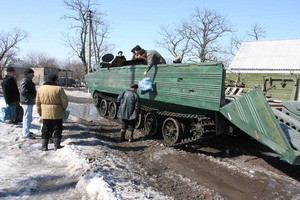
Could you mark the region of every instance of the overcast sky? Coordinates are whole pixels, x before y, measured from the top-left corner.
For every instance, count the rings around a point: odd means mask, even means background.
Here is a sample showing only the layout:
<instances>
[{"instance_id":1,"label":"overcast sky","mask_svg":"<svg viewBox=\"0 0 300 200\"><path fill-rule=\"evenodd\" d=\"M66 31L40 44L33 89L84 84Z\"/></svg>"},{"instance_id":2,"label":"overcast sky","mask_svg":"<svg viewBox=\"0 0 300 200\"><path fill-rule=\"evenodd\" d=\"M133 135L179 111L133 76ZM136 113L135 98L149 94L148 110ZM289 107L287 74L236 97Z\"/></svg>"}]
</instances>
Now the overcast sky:
<instances>
[{"instance_id":1,"label":"overcast sky","mask_svg":"<svg viewBox=\"0 0 300 200\"><path fill-rule=\"evenodd\" d=\"M122 50L127 58L131 57L130 51L137 43L146 49L156 49L163 54L163 50L155 47L155 41L160 37L158 33L161 25L168 25L173 26L185 19L195 12L195 8L203 9L204 8L217 11L220 15L225 16L234 25L239 35L244 35L250 28L252 24L258 24L264 27L266 31L268 40L292 38L300 38L300 0L201 0L159 0L147 1L125 0L97 0L100 4L99 10L106 13L105 19L111 24L111 29L110 42L117 45L115 52L111 52L116 55L118 50ZM72 58L70 50L66 48L63 42L63 34L68 32L69 22L61 18L67 11L63 4L63 0L0 0L0 31L8 31L16 27L22 28L28 32L30 37L20 45L20 52L23 57L29 52L44 52L48 55L60 59Z\"/></svg>"}]
</instances>

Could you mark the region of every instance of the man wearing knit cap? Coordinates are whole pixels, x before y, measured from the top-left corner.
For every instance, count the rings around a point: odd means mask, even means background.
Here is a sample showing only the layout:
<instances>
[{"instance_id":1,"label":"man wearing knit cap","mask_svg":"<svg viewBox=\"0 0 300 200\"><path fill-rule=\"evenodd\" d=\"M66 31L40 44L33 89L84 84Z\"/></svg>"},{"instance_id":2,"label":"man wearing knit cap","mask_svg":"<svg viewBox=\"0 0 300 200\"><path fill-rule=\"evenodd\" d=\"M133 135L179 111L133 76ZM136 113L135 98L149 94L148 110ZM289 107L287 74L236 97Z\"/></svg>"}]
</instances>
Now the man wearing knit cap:
<instances>
[{"instance_id":1,"label":"man wearing knit cap","mask_svg":"<svg viewBox=\"0 0 300 200\"><path fill-rule=\"evenodd\" d=\"M31 139L35 138L32 132L30 132L30 128L32 120L33 105L35 104L36 92L35 84L34 84L32 80L34 76L34 71L30 68L26 68L24 72L24 77L21 82L21 86L20 91L21 94L20 99L21 104L24 111L23 118L23 122L22 133L23 137Z\"/></svg>"},{"instance_id":2,"label":"man wearing knit cap","mask_svg":"<svg viewBox=\"0 0 300 200\"><path fill-rule=\"evenodd\" d=\"M15 71L13 67L7 67L7 71L6 69L7 74L3 80L2 85L3 94L5 99L6 104L8 105L9 111L11 111L12 120L9 120L9 123L17 124L18 122L18 110L19 106L20 96L17 84L16 78L14 77L15 73Z\"/></svg>"}]
</instances>

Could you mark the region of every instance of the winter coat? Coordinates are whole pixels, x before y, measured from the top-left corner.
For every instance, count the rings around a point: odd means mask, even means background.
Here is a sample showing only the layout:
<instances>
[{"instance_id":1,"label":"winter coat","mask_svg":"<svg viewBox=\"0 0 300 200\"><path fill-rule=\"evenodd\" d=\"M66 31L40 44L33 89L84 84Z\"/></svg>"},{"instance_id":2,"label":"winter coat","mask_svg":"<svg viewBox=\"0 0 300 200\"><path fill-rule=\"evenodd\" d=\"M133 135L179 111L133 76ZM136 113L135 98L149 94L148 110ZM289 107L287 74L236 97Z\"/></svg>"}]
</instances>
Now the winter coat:
<instances>
[{"instance_id":1,"label":"winter coat","mask_svg":"<svg viewBox=\"0 0 300 200\"><path fill-rule=\"evenodd\" d=\"M21 104L31 105L35 104L36 92L35 84L33 83L31 79L27 78L23 78L21 82L20 94L20 100Z\"/></svg>"},{"instance_id":2,"label":"winter coat","mask_svg":"<svg viewBox=\"0 0 300 200\"><path fill-rule=\"evenodd\" d=\"M3 78L2 87L3 93L5 100L6 104L10 104L14 102L19 102L20 100L20 95L17 84L16 79L14 77L6 75L4 79Z\"/></svg>"},{"instance_id":3,"label":"winter coat","mask_svg":"<svg viewBox=\"0 0 300 200\"><path fill-rule=\"evenodd\" d=\"M123 66L123 64L126 60L127 59L123 56L116 56L112 63L111 62L111 67L119 67Z\"/></svg>"},{"instance_id":4,"label":"winter coat","mask_svg":"<svg viewBox=\"0 0 300 200\"><path fill-rule=\"evenodd\" d=\"M63 119L64 115L64 113L68 105L68 98L64 91L61 87L56 84L52 83L46 83L37 90L36 105L38 114L44 119Z\"/></svg>"},{"instance_id":5,"label":"winter coat","mask_svg":"<svg viewBox=\"0 0 300 200\"><path fill-rule=\"evenodd\" d=\"M119 108L118 117L122 119L128 120L132 120L137 118L139 113L140 104L139 101L139 97L137 93L134 91L132 90L128 90L123 92L118 96L117 101L120 104Z\"/></svg>"},{"instance_id":6,"label":"winter coat","mask_svg":"<svg viewBox=\"0 0 300 200\"><path fill-rule=\"evenodd\" d=\"M147 65L146 72L148 72L152 67L153 66L159 64L166 64L166 62L164 58L155 50L148 50L146 51L147 59Z\"/></svg>"}]
</instances>

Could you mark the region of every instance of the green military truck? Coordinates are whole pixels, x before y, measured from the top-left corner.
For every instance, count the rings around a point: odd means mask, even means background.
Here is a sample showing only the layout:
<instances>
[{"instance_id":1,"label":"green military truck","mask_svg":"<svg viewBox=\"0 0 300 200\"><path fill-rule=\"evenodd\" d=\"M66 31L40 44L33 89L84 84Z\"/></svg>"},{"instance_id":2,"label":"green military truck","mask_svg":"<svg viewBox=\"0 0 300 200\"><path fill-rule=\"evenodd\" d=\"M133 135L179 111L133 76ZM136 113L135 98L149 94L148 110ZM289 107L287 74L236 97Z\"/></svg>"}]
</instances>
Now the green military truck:
<instances>
[{"instance_id":1,"label":"green military truck","mask_svg":"<svg viewBox=\"0 0 300 200\"><path fill-rule=\"evenodd\" d=\"M290 101L270 106L265 97L263 91L259 88L255 88L248 92L242 95L226 95L225 79L226 73L221 62L212 62L210 63L168 64L160 65L153 67L147 75L153 80L153 86L154 90L145 94L139 93L141 101L141 111L136 126L143 129L147 135L151 135L162 134L166 145L174 146L202 140L208 138L231 132L237 129L241 130L263 144L270 148L279 155L282 159L291 164L295 165L300 164L300 102ZM103 63L97 71L86 75L85 80L89 90L93 97L95 106L101 116L106 116L113 119L117 118L118 107L116 100L118 94L127 89L130 83L138 83L143 77L143 73L146 67L145 65L141 65L126 61L122 67L115 67L107 68L107 63Z\"/></svg>"}]
</instances>

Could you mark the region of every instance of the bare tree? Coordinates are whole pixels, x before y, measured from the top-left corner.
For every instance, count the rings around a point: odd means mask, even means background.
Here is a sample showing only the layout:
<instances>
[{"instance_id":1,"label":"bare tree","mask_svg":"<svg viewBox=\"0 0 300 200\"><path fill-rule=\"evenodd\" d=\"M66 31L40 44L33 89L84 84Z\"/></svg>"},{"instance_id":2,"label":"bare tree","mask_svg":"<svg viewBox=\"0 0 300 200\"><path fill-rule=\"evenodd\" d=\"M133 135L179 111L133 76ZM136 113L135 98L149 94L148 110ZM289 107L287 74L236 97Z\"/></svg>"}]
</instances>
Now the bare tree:
<instances>
[{"instance_id":1,"label":"bare tree","mask_svg":"<svg viewBox=\"0 0 300 200\"><path fill-rule=\"evenodd\" d=\"M185 55L191 52L191 48L189 45L190 38L186 37L187 33L185 32L188 31L183 28L176 28L172 29L166 26L162 26L161 25L159 34L161 35L161 39L156 41L156 45L168 51L171 55L175 57L180 56L182 61L184 59Z\"/></svg>"},{"instance_id":2,"label":"bare tree","mask_svg":"<svg viewBox=\"0 0 300 200\"><path fill-rule=\"evenodd\" d=\"M236 35L231 38L231 44L229 50L229 54L235 56L236 53L240 47L243 41L245 41L258 40L266 37L266 32L264 28L257 24L253 24L255 25L251 25L251 27L250 31L247 31L246 35L241 37L236 36Z\"/></svg>"},{"instance_id":3,"label":"bare tree","mask_svg":"<svg viewBox=\"0 0 300 200\"><path fill-rule=\"evenodd\" d=\"M83 80L85 73L84 67L82 63L83 62L72 60L65 60L67 61L62 62L61 67L62 69L69 70L73 72L73 78L78 81L79 80L80 82L83 81Z\"/></svg>"},{"instance_id":4,"label":"bare tree","mask_svg":"<svg viewBox=\"0 0 300 200\"><path fill-rule=\"evenodd\" d=\"M18 28L16 28L11 31L7 32L1 32L0 35L0 70L2 71L3 69L16 54L16 50L18 50L18 44L22 41L28 37L28 35L25 31Z\"/></svg>"},{"instance_id":5,"label":"bare tree","mask_svg":"<svg viewBox=\"0 0 300 200\"><path fill-rule=\"evenodd\" d=\"M12 50L8 51L1 61L0 64L1 65L4 67L8 65L10 62L11 61L16 58L17 54L16 50Z\"/></svg>"},{"instance_id":6,"label":"bare tree","mask_svg":"<svg viewBox=\"0 0 300 200\"><path fill-rule=\"evenodd\" d=\"M266 37L266 33L265 28L257 24L253 24L251 27L251 30L247 33L247 37L248 36L252 39L258 40L262 38L265 38Z\"/></svg>"},{"instance_id":7,"label":"bare tree","mask_svg":"<svg viewBox=\"0 0 300 200\"><path fill-rule=\"evenodd\" d=\"M88 53L88 33L89 17L89 13L92 13L92 18L91 18L93 26L94 40L96 46L95 51L96 61L100 60L100 56L111 47L106 43L107 35L109 34L108 27L109 27L103 19L103 14L96 9L99 5L91 0L64 0L64 3L67 9L71 10L74 14L66 15L65 14L64 18L69 20L74 23L70 28L75 31L76 36L72 37L69 35L65 36L67 46L71 48L72 50L78 57L81 61L85 69L85 73L88 73L88 63L87 59Z\"/></svg>"},{"instance_id":8,"label":"bare tree","mask_svg":"<svg viewBox=\"0 0 300 200\"><path fill-rule=\"evenodd\" d=\"M234 56L235 56L236 53L240 47L242 43L242 42L246 39L242 38L236 36L232 36L234 37L231 37L230 44L228 52L229 55Z\"/></svg>"},{"instance_id":9,"label":"bare tree","mask_svg":"<svg viewBox=\"0 0 300 200\"><path fill-rule=\"evenodd\" d=\"M217 41L222 37L228 32L232 32L232 28L226 18L216 13L216 11L206 9L202 10L197 8L195 14L191 16L190 20L183 23L183 28L187 30L186 33L186 37L190 39L190 44L193 49L191 53L192 59L197 58L195 59L200 59L201 62L210 61L214 61L218 60L219 55L218 54L223 51Z\"/></svg>"},{"instance_id":10,"label":"bare tree","mask_svg":"<svg viewBox=\"0 0 300 200\"><path fill-rule=\"evenodd\" d=\"M26 56L25 60L30 66L35 67L54 67L58 68L59 66L58 62L55 58L51 57L49 57L46 53L40 52L31 52Z\"/></svg>"},{"instance_id":11,"label":"bare tree","mask_svg":"<svg viewBox=\"0 0 300 200\"><path fill-rule=\"evenodd\" d=\"M107 42L109 31L109 25L104 23L103 25L101 22L99 22L95 21L93 25L93 32L95 33L93 36L94 46L95 50L94 55L95 53L95 59L96 63L100 63L100 59L105 53L113 51L115 49L115 45L114 44L110 44Z\"/></svg>"}]
</instances>

